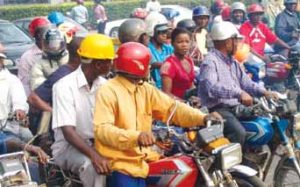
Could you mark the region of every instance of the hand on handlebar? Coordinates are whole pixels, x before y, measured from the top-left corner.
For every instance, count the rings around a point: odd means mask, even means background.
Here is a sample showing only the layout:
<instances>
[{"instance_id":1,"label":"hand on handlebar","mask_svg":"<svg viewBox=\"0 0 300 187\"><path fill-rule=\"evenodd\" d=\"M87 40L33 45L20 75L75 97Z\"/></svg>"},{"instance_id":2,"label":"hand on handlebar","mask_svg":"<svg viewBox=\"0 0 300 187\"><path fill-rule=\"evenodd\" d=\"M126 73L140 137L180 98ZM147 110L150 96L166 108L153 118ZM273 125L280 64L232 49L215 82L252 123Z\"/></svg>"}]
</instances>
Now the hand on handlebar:
<instances>
[{"instance_id":1,"label":"hand on handlebar","mask_svg":"<svg viewBox=\"0 0 300 187\"><path fill-rule=\"evenodd\" d=\"M223 120L222 116L218 113L217 112L213 112L209 114L204 117L204 122L206 126L208 122L211 121L215 121L222 122Z\"/></svg>"},{"instance_id":2,"label":"hand on handlebar","mask_svg":"<svg viewBox=\"0 0 300 187\"><path fill-rule=\"evenodd\" d=\"M22 110L17 110L15 111L16 117L17 120L22 120L26 118L26 112Z\"/></svg>"},{"instance_id":3,"label":"hand on handlebar","mask_svg":"<svg viewBox=\"0 0 300 187\"><path fill-rule=\"evenodd\" d=\"M138 137L138 145L141 147L146 147L151 146L155 144L156 140L153 134L151 133L153 132L141 132Z\"/></svg>"},{"instance_id":4,"label":"hand on handlebar","mask_svg":"<svg viewBox=\"0 0 300 187\"><path fill-rule=\"evenodd\" d=\"M270 91L266 91L263 93L266 98L269 99L278 100L279 98L278 94L275 92Z\"/></svg>"},{"instance_id":5,"label":"hand on handlebar","mask_svg":"<svg viewBox=\"0 0 300 187\"><path fill-rule=\"evenodd\" d=\"M253 99L247 92L243 91L242 92L240 96L241 103L246 106L250 106L253 105Z\"/></svg>"}]
</instances>

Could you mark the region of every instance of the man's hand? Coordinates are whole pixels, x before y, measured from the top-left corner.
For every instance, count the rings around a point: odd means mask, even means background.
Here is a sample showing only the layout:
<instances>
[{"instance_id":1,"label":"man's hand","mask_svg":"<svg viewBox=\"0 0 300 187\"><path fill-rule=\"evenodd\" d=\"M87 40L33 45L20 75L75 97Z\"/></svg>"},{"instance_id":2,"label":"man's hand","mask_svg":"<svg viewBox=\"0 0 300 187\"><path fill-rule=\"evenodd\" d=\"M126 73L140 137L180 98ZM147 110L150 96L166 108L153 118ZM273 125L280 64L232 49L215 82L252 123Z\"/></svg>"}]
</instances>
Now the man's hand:
<instances>
[{"instance_id":1,"label":"man's hand","mask_svg":"<svg viewBox=\"0 0 300 187\"><path fill-rule=\"evenodd\" d=\"M141 146L145 147L152 146L154 143L155 145L156 140L153 134L151 133L153 132L141 132L138 137L138 145Z\"/></svg>"},{"instance_id":2,"label":"man's hand","mask_svg":"<svg viewBox=\"0 0 300 187\"><path fill-rule=\"evenodd\" d=\"M49 156L39 147L32 145L25 145L25 150L32 153L36 154L38 156L39 160L42 164L46 164L48 162L49 158Z\"/></svg>"},{"instance_id":3,"label":"man's hand","mask_svg":"<svg viewBox=\"0 0 300 187\"><path fill-rule=\"evenodd\" d=\"M206 125L208 121L217 121L222 122L223 120L222 116L218 113L217 112L213 112L209 114L204 117L204 122Z\"/></svg>"},{"instance_id":4,"label":"man's hand","mask_svg":"<svg viewBox=\"0 0 300 187\"><path fill-rule=\"evenodd\" d=\"M16 110L15 112L17 120L24 120L26 117L26 112L22 110Z\"/></svg>"},{"instance_id":5,"label":"man's hand","mask_svg":"<svg viewBox=\"0 0 300 187\"><path fill-rule=\"evenodd\" d=\"M266 98L271 99L278 100L279 98L278 94L275 92L270 91L266 91L263 93Z\"/></svg>"},{"instance_id":6,"label":"man's hand","mask_svg":"<svg viewBox=\"0 0 300 187\"><path fill-rule=\"evenodd\" d=\"M246 106L250 106L253 105L253 98L246 92L242 91L241 96L240 94L241 103Z\"/></svg>"},{"instance_id":7,"label":"man's hand","mask_svg":"<svg viewBox=\"0 0 300 187\"><path fill-rule=\"evenodd\" d=\"M110 168L109 160L101 156L100 156L94 149L90 155L90 158L94 168L98 174L102 174L106 175L110 174L111 171Z\"/></svg>"}]
</instances>

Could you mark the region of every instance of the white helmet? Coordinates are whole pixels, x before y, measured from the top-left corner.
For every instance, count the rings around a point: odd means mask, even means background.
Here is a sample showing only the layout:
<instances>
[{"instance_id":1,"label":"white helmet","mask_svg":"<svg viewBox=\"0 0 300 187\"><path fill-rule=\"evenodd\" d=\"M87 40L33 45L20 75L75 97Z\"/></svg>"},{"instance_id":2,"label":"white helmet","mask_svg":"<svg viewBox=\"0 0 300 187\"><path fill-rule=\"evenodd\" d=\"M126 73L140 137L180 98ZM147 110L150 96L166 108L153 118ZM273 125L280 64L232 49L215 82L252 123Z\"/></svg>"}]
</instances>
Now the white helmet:
<instances>
[{"instance_id":1,"label":"white helmet","mask_svg":"<svg viewBox=\"0 0 300 187\"><path fill-rule=\"evenodd\" d=\"M225 40L233 37L242 38L243 38L239 33L239 32L235 26L230 22L226 21L224 21L217 23L213 24L211 32L211 36L212 40Z\"/></svg>"},{"instance_id":2,"label":"white helmet","mask_svg":"<svg viewBox=\"0 0 300 187\"><path fill-rule=\"evenodd\" d=\"M234 2L231 6L231 13L236 10L241 10L245 13L243 14L246 14L246 7L244 3L238 2Z\"/></svg>"},{"instance_id":3,"label":"white helmet","mask_svg":"<svg viewBox=\"0 0 300 187\"><path fill-rule=\"evenodd\" d=\"M154 36L154 29L156 25L161 24L168 24L168 22L165 16L158 12L151 12L145 19L146 27L146 31L149 36L152 37Z\"/></svg>"}]
</instances>

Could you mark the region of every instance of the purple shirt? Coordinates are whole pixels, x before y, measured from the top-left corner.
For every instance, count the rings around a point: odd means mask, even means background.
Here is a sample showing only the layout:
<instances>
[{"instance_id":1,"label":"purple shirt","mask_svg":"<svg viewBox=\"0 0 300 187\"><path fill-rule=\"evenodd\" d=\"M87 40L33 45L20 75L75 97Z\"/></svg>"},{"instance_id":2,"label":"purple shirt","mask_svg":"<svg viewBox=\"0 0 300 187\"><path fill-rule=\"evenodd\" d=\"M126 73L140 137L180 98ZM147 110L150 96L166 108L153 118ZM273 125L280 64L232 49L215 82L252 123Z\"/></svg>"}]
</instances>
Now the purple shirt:
<instances>
[{"instance_id":1,"label":"purple shirt","mask_svg":"<svg viewBox=\"0 0 300 187\"><path fill-rule=\"evenodd\" d=\"M217 50L213 48L208 54L205 58L200 68L199 82L198 93L201 99L201 103L205 106L209 108L222 104L226 105L233 106L240 104L239 100L241 92L245 91L250 94L256 96L262 95L266 88L260 86L256 83L252 81L246 73L242 70L240 66L233 58L227 57Z\"/></svg>"}]
</instances>

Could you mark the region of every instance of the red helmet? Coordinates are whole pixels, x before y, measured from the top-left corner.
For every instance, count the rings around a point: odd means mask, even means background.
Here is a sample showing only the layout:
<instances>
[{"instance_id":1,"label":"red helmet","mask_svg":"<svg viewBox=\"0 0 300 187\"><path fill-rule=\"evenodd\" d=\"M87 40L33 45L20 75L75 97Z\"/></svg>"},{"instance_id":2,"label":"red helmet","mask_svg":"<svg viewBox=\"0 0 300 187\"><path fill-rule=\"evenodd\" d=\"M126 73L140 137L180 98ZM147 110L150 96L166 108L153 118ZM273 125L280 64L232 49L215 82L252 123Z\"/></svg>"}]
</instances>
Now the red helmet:
<instances>
[{"instance_id":1,"label":"red helmet","mask_svg":"<svg viewBox=\"0 0 300 187\"><path fill-rule=\"evenodd\" d=\"M36 17L38 18L34 18L30 23L28 27L30 35L31 34L34 38L36 28L41 27L47 26L51 23L48 20L48 19L41 17Z\"/></svg>"},{"instance_id":2,"label":"red helmet","mask_svg":"<svg viewBox=\"0 0 300 187\"><path fill-rule=\"evenodd\" d=\"M274 81L283 81L288 77L291 67L290 65L283 62L274 62L272 63L268 63L266 69L266 76L269 80Z\"/></svg>"},{"instance_id":3,"label":"red helmet","mask_svg":"<svg viewBox=\"0 0 300 187\"><path fill-rule=\"evenodd\" d=\"M138 78L143 78L147 77L149 70L149 65L151 57L151 55L149 49L145 46L139 43L133 42L128 42L121 45L116 54L117 57L114 60L114 65L117 73L118 72L123 72Z\"/></svg>"},{"instance_id":4,"label":"red helmet","mask_svg":"<svg viewBox=\"0 0 300 187\"><path fill-rule=\"evenodd\" d=\"M231 7L229 6L225 6L223 9L221 14L223 21L230 21L231 17Z\"/></svg>"},{"instance_id":5,"label":"red helmet","mask_svg":"<svg viewBox=\"0 0 300 187\"><path fill-rule=\"evenodd\" d=\"M211 10L212 14L220 14L225 5L226 5L223 0L216 0L212 3L211 7Z\"/></svg>"},{"instance_id":6,"label":"red helmet","mask_svg":"<svg viewBox=\"0 0 300 187\"><path fill-rule=\"evenodd\" d=\"M258 4L253 4L249 6L247 10L248 15L249 14L258 13L264 13L264 11L263 7Z\"/></svg>"}]
</instances>

